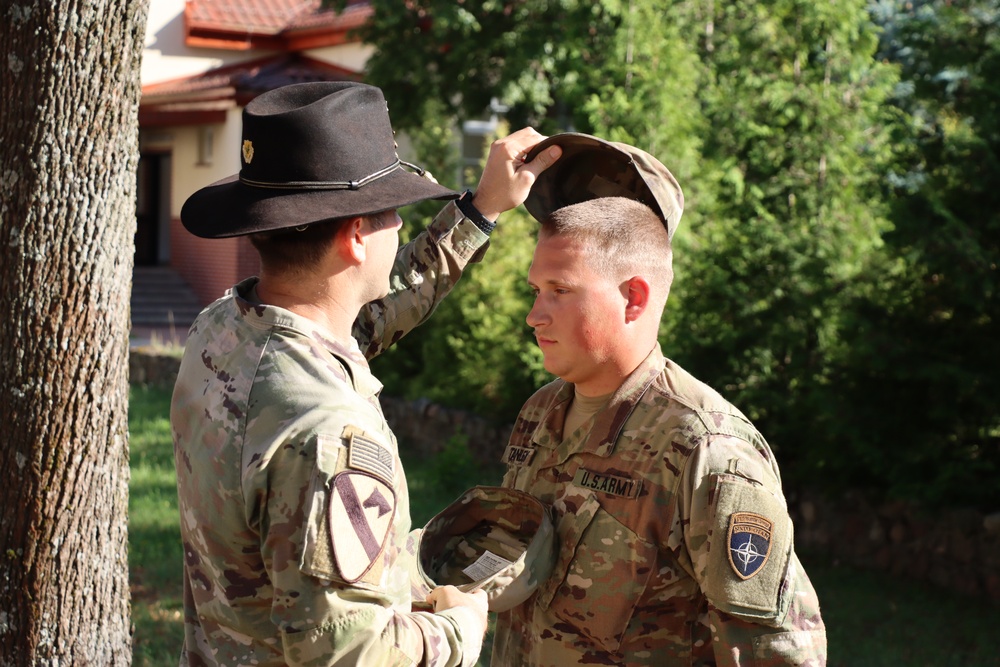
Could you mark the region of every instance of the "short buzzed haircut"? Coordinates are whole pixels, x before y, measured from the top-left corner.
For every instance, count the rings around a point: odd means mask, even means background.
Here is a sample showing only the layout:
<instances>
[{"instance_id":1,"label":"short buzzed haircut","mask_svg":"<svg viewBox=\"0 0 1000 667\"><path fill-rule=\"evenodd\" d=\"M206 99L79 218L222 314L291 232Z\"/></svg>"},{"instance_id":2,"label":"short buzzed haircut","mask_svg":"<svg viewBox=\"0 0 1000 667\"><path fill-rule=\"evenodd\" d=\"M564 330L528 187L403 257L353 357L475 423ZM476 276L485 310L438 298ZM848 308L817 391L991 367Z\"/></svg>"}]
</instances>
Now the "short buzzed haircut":
<instances>
[{"instance_id":1,"label":"short buzzed haircut","mask_svg":"<svg viewBox=\"0 0 1000 667\"><path fill-rule=\"evenodd\" d=\"M249 239L259 254L262 266L267 270L285 273L300 273L314 268L322 258L328 247L331 240L347 218L314 223L300 228L289 228L252 234ZM395 209L363 216L372 231L377 231L391 224L395 218Z\"/></svg>"},{"instance_id":2,"label":"short buzzed haircut","mask_svg":"<svg viewBox=\"0 0 1000 667\"><path fill-rule=\"evenodd\" d=\"M564 207L553 212L542 223L540 237L565 236L587 244L594 263L593 268L600 273L622 281L637 275L645 276L653 291L652 299L661 309L665 304L673 278L671 241L662 220L646 204L620 196L594 199Z\"/></svg>"}]
</instances>

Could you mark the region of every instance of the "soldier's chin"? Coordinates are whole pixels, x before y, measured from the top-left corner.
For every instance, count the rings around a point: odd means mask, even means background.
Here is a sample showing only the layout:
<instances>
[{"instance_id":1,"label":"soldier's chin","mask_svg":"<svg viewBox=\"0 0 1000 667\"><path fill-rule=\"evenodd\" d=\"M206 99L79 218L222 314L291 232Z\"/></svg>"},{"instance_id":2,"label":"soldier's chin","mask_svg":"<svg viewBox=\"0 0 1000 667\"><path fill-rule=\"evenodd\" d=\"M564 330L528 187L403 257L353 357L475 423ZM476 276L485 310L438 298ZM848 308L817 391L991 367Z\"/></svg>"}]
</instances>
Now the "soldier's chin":
<instances>
[{"instance_id":1,"label":"soldier's chin","mask_svg":"<svg viewBox=\"0 0 1000 667\"><path fill-rule=\"evenodd\" d=\"M543 353L543 368L548 372L553 375L559 377L563 377L560 373L557 365L554 360L550 359L549 356Z\"/></svg>"}]
</instances>

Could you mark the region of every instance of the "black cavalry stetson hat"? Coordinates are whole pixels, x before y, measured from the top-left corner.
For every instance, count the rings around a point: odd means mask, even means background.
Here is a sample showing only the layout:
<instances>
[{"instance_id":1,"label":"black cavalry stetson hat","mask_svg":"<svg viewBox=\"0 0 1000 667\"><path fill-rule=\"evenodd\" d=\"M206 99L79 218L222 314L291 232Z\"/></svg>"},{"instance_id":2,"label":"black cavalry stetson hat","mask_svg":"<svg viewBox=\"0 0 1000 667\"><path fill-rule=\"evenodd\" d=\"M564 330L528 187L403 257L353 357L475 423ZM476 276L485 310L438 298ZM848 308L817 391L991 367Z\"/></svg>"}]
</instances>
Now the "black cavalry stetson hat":
<instances>
[{"instance_id":1,"label":"black cavalry stetson hat","mask_svg":"<svg viewBox=\"0 0 1000 667\"><path fill-rule=\"evenodd\" d=\"M190 232L203 238L222 238L293 227L340 218L378 213L429 199L452 199L460 194L407 170L399 160L385 100L379 88L360 83L339 81L292 84L261 94L244 107L240 173L196 191L182 206L181 221Z\"/></svg>"}]
</instances>

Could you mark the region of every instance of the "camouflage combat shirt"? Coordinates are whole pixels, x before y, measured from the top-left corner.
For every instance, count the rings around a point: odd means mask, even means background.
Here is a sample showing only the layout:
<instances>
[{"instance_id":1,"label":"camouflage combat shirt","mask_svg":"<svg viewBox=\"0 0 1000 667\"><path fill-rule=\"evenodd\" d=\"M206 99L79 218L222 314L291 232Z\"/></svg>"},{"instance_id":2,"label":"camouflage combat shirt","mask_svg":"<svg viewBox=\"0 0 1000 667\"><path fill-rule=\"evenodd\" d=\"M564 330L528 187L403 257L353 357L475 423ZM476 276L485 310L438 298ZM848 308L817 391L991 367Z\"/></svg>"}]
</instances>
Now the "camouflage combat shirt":
<instances>
[{"instance_id":1,"label":"camouflage combat shirt","mask_svg":"<svg viewBox=\"0 0 1000 667\"><path fill-rule=\"evenodd\" d=\"M171 410L184 558L185 638L180 665L470 665L476 661L482 644L470 609L452 609L439 614L412 611L408 567L400 560L410 526L408 492L395 441L377 400L382 387L366 362L425 319L454 285L468 261L477 261L488 238L449 203L423 234L399 250L394 267L390 295L367 306L356 321L352 340L338 340L314 322L278 307L255 305L243 298L257 278L240 283L200 314L190 331L173 396Z\"/></svg>"},{"instance_id":2,"label":"camouflage combat shirt","mask_svg":"<svg viewBox=\"0 0 1000 667\"><path fill-rule=\"evenodd\" d=\"M664 357L658 346L611 397L607 406L565 438L561 431L574 388L560 379L539 390L522 408L503 458L508 467L503 485L527 491L555 508L560 552L553 573L527 602L497 617L492 665L549 667L570 665L745 666L805 665L815 667L826 665L826 639L817 596L793 549L792 527L782 492L777 464L765 440L739 411L710 388Z\"/></svg>"}]
</instances>

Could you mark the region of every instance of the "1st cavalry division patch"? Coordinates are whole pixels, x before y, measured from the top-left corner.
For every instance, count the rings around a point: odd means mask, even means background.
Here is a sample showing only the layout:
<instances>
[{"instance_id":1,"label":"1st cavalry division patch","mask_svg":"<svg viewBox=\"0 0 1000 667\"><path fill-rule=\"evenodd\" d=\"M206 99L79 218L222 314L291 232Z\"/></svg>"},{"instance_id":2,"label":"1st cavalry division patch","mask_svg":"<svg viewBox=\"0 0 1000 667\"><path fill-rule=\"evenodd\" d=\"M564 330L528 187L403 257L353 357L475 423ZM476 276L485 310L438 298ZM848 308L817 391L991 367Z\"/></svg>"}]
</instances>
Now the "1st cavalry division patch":
<instances>
[{"instance_id":1,"label":"1st cavalry division patch","mask_svg":"<svg viewBox=\"0 0 1000 667\"><path fill-rule=\"evenodd\" d=\"M761 571L769 556L772 542L771 538L774 526L770 520L758 514L750 512L735 512L731 515L728 536L729 561L737 575L744 580L750 579Z\"/></svg>"},{"instance_id":2,"label":"1st cavalry division patch","mask_svg":"<svg viewBox=\"0 0 1000 667\"><path fill-rule=\"evenodd\" d=\"M328 519L333 551L342 577L349 583L357 582L370 570L380 556L389 535L395 511L395 495L391 487L375 476L362 472L346 471L336 475L331 483L331 496Z\"/></svg>"}]
</instances>

